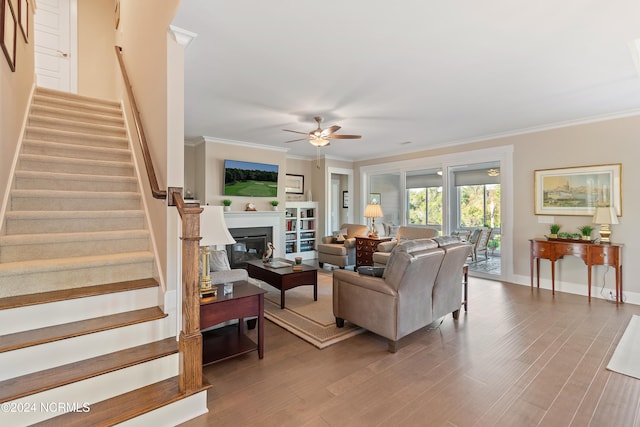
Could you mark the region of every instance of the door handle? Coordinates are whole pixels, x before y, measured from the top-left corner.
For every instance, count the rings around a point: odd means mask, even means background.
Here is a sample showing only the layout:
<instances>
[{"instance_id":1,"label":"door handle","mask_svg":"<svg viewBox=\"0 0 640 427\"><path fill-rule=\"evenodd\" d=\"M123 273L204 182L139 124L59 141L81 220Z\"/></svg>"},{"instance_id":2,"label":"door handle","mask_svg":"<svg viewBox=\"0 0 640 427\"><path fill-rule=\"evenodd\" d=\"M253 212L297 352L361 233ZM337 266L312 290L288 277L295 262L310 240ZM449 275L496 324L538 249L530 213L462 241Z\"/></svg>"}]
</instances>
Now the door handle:
<instances>
[{"instance_id":1,"label":"door handle","mask_svg":"<svg viewBox=\"0 0 640 427\"><path fill-rule=\"evenodd\" d=\"M57 49L57 53L61 56L65 58L66 58L70 55L68 53L58 50Z\"/></svg>"}]
</instances>

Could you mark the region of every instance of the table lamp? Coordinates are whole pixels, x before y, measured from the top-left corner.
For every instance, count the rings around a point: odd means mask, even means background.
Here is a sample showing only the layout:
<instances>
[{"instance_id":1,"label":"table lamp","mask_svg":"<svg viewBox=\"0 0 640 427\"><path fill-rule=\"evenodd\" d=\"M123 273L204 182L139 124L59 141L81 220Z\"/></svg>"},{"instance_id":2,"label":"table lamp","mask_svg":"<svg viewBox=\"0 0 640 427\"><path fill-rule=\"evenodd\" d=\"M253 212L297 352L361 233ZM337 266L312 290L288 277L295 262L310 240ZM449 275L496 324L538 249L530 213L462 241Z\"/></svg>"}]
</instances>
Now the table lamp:
<instances>
[{"instance_id":1,"label":"table lamp","mask_svg":"<svg viewBox=\"0 0 640 427\"><path fill-rule=\"evenodd\" d=\"M225 223L223 210L223 206L203 206L203 211L200 217L200 233L202 237L200 241L201 253L201 266L200 289L201 295L215 293L210 276L209 253L210 255L209 247L213 245L226 245L236 243L229 231Z\"/></svg>"},{"instance_id":2,"label":"table lamp","mask_svg":"<svg viewBox=\"0 0 640 427\"><path fill-rule=\"evenodd\" d=\"M364 217L373 219L372 220L371 228L369 233L369 237L378 237L378 233L375 227L375 218L383 217L383 213L380 204L367 204L364 214Z\"/></svg>"},{"instance_id":3,"label":"table lamp","mask_svg":"<svg viewBox=\"0 0 640 427\"><path fill-rule=\"evenodd\" d=\"M618 221L616 213L615 208L611 206L606 206L602 207L596 207L595 213L593 219L593 223L601 225L600 232L600 243L611 243L610 239L611 231L609 227L610 224L618 224Z\"/></svg>"}]
</instances>

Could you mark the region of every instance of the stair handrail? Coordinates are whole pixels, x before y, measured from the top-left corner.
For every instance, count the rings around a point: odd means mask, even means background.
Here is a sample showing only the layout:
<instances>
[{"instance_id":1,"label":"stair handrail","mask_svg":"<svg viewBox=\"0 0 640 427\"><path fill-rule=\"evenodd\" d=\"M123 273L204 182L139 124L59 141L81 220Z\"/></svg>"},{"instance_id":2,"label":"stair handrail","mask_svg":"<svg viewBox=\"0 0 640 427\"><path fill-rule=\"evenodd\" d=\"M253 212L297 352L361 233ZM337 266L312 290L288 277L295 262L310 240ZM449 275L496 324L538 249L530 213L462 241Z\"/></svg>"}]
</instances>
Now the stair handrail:
<instances>
[{"instance_id":1,"label":"stair handrail","mask_svg":"<svg viewBox=\"0 0 640 427\"><path fill-rule=\"evenodd\" d=\"M200 330L200 302L199 279L199 243L201 239L200 234L200 215L204 209L197 203L185 203L182 197L182 188L170 188L170 202L175 205L181 218L182 226L182 325L178 343L181 356L181 362L179 380L179 390L183 393L197 391L203 387L202 372L202 334Z\"/></svg>"},{"instance_id":2,"label":"stair handrail","mask_svg":"<svg viewBox=\"0 0 640 427\"><path fill-rule=\"evenodd\" d=\"M167 199L167 191L159 188L151 156L146 137L143 127L140 115L135 99L124 61L121 46L115 46L116 55L120 66L132 111L136 130L140 144L147 173L150 184L153 197L157 199Z\"/></svg>"}]
</instances>

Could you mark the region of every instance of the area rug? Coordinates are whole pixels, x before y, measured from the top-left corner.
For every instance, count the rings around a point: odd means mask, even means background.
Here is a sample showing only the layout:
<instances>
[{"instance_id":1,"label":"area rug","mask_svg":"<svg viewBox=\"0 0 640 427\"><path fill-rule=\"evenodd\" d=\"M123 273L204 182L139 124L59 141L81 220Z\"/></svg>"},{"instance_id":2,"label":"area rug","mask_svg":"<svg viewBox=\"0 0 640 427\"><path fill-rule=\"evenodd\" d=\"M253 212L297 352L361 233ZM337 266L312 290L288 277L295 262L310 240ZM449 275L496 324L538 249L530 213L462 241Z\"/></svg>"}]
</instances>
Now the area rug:
<instances>
[{"instance_id":1,"label":"area rug","mask_svg":"<svg viewBox=\"0 0 640 427\"><path fill-rule=\"evenodd\" d=\"M640 379L640 363L637 362L640 360L640 316L633 315L620 341L617 346L611 359L607 367L609 370Z\"/></svg>"},{"instance_id":2,"label":"area rug","mask_svg":"<svg viewBox=\"0 0 640 427\"><path fill-rule=\"evenodd\" d=\"M259 285L268 292L265 296L265 305L264 312L265 318L321 349L362 333L365 330L347 322L343 328L337 328L333 314L332 301L332 273L327 271L319 270L318 275L318 301L313 301L313 286L302 286L286 291L285 298L285 308L280 310L280 291L263 282Z\"/></svg>"}]
</instances>

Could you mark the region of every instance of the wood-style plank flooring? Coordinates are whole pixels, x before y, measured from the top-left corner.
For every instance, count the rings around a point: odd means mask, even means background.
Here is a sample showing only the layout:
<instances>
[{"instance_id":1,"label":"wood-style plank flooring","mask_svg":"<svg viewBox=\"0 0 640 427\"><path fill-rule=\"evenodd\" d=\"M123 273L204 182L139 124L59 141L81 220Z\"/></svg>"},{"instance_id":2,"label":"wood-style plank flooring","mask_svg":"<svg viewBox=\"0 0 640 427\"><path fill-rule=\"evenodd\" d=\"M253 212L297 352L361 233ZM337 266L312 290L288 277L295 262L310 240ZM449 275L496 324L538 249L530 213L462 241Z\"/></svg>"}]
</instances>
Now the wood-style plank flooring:
<instances>
[{"instance_id":1,"label":"wood-style plank flooring","mask_svg":"<svg viewBox=\"0 0 640 427\"><path fill-rule=\"evenodd\" d=\"M204 374L212 386L208 393L209 413L188 422L184 426L577 426L640 426L640 380L607 371L606 366L632 315L640 313L640 306L624 304L618 308L612 303L596 298L589 304L586 297L556 292L555 298L546 290L533 290L529 287L471 278L469 310L455 323L449 314L438 328L437 322L403 339L397 354L388 353L386 340L367 332L322 350L316 348L270 322L265 322L265 357L259 361L256 352L204 368Z\"/></svg>"}]
</instances>

